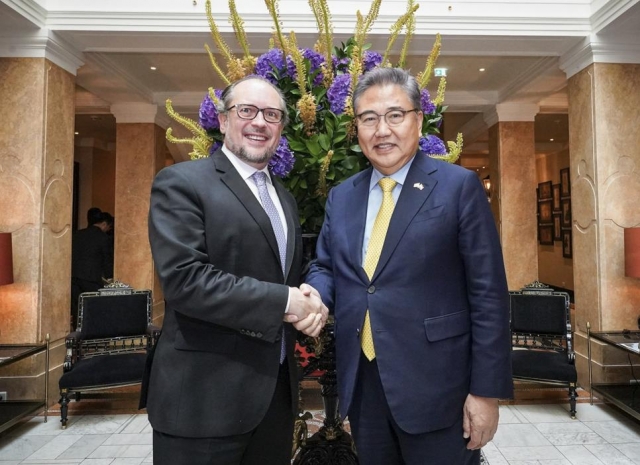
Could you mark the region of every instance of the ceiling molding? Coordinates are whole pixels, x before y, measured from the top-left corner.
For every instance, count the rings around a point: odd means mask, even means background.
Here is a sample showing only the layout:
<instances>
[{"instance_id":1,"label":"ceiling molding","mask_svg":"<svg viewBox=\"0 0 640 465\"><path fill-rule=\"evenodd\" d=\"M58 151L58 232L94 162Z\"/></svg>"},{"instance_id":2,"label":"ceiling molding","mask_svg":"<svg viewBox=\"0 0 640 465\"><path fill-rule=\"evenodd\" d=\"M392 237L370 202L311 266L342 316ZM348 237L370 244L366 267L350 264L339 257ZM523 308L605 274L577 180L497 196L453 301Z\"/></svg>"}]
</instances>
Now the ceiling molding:
<instances>
[{"instance_id":1,"label":"ceiling molding","mask_svg":"<svg viewBox=\"0 0 640 465\"><path fill-rule=\"evenodd\" d=\"M116 103L111 106L111 112L116 119L116 124L129 123L156 123L156 119L158 114L158 107L154 104L130 102L131 103Z\"/></svg>"},{"instance_id":2,"label":"ceiling molding","mask_svg":"<svg viewBox=\"0 0 640 465\"><path fill-rule=\"evenodd\" d=\"M574 47L561 57L559 64L560 68L566 73L567 79L581 71L593 63L610 63L631 64L640 63L640 43L623 43L606 40L602 40L597 36L592 36L582 40L579 44Z\"/></svg>"},{"instance_id":3,"label":"ceiling molding","mask_svg":"<svg viewBox=\"0 0 640 465\"><path fill-rule=\"evenodd\" d=\"M87 53L84 55L86 63L90 63L98 67L104 76L109 76L114 77L122 81L127 88L147 102L153 102L153 93L143 82L114 63L110 58L103 54L99 53ZM83 82L78 82L84 87L93 92L93 90L88 86L83 84Z\"/></svg>"},{"instance_id":4,"label":"ceiling molding","mask_svg":"<svg viewBox=\"0 0 640 465\"><path fill-rule=\"evenodd\" d=\"M557 57L542 57L524 71L506 87L499 92L499 101L502 102L508 100L517 93L531 84L541 77L552 71L556 70L558 65L558 61Z\"/></svg>"},{"instance_id":5,"label":"ceiling molding","mask_svg":"<svg viewBox=\"0 0 640 465\"><path fill-rule=\"evenodd\" d=\"M501 103L496 105L494 109L482 115L489 128L499 122L534 122L536 114L540 111L538 105L529 103Z\"/></svg>"},{"instance_id":6,"label":"ceiling molding","mask_svg":"<svg viewBox=\"0 0 640 465\"><path fill-rule=\"evenodd\" d=\"M21 16L40 28L44 28L46 24L47 14L47 10L43 8L40 4L33 0L1 0L4 4L8 6Z\"/></svg>"},{"instance_id":7,"label":"ceiling molding","mask_svg":"<svg viewBox=\"0 0 640 465\"><path fill-rule=\"evenodd\" d=\"M25 31L20 34L16 34L6 37L0 37L0 56L5 57L32 58L45 58L49 60L75 76L78 70L84 63L81 52L53 31L46 29L40 29L33 31Z\"/></svg>"},{"instance_id":8,"label":"ceiling molding","mask_svg":"<svg viewBox=\"0 0 640 465\"><path fill-rule=\"evenodd\" d=\"M617 19L630 8L639 3L639 0L610 0L605 2L604 6L596 11L590 18L591 28L591 33L597 34Z\"/></svg>"}]
</instances>

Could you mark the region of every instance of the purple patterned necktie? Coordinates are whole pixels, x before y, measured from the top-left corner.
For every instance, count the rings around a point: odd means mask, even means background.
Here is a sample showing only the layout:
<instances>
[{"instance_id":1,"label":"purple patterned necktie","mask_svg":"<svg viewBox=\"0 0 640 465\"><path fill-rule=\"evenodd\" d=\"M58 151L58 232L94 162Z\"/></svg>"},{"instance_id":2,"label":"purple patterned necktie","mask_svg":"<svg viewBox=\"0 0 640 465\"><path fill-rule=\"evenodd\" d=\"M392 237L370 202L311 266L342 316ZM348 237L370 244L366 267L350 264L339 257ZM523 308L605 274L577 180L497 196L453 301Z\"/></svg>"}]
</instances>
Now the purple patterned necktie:
<instances>
[{"instance_id":1,"label":"purple patterned necktie","mask_svg":"<svg viewBox=\"0 0 640 465\"><path fill-rule=\"evenodd\" d=\"M269 218L278 244L279 254L283 275L285 271L286 251L286 238L285 233L281 219L271 197L268 192L266 182L266 174L262 171L256 171L251 177L257 186L260 199L263 207ZM284 361L286 354L286 349L284 333L283 327L280 360L280 364Z\"/></svg>"}]
</instances>

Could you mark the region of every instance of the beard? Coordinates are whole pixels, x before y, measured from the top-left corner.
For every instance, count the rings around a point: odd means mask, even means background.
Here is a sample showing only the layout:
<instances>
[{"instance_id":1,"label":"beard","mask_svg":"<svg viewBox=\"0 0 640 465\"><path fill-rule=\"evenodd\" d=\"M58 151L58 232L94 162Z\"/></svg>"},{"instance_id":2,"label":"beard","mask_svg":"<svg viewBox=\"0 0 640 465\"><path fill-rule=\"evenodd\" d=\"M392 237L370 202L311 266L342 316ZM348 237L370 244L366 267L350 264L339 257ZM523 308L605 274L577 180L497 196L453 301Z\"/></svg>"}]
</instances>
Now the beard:
<instances>
[{"instance_id":1,"label":"beard","mask_svg":"<svg viewBox=\"0 0 640 465\"><path fill-rule=\"evenodd\" d=\"M235 144L229 141L225 141L225 143L231 152L235 154L238 158L246 163L251 164L261 164L266 163L272 158L276 151L277 146L267 149L263 152L259 153L250 153L243 147Z\"/></svg>"}]
</instances>

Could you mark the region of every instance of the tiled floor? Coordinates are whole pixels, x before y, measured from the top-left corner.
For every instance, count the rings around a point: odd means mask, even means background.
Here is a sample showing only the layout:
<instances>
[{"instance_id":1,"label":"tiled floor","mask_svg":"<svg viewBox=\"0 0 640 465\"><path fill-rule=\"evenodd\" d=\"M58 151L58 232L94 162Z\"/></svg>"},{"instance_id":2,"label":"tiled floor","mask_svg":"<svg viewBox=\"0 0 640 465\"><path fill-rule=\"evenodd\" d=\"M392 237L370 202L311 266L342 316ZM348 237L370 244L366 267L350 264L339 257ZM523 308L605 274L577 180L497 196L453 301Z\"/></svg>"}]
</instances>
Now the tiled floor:
<instances>
[{"instance_id":1,"label":"tiled floor","mask_svg":"<svg viewBox=\"0 0 640 465\"><path fill-rule=\"evenodd\" d=\"M640 423L607 406L579 403L578 408L578 420L571 420L568 414L568 405L557 404L533 405L500 405L500 426L494 440L483 449L490 465L640 465ZM54 412L46 424L41 417L36 417L0 437L0 465L36 464L75 465L137 465L152 462L152 433L145 414L84 415L70 416L67 430L61 430L58 419Z\"/></svg>"}]
</instances>

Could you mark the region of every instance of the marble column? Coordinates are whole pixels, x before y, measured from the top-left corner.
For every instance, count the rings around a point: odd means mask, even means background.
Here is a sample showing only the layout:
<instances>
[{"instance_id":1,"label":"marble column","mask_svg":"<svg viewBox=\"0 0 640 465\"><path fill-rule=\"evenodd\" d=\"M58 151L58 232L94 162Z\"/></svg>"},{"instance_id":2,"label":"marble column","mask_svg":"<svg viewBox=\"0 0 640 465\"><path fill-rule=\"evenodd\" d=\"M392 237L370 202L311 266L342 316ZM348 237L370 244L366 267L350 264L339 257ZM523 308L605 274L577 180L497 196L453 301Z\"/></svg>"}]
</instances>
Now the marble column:
<instances>
[{"instance_id":1,"label":"marble column","mask_svg":"<svg viewBox=\"0 0 640 465\"><path fill-rule=\"evenodd\" d=\"M509 289L516 290L538 278L537 237L536 210L537 206L535 194L536 178L534 120L539 108L535 105L527 104L506 103L497 105L495 112L484 116L489 128L489 149L491 189L491 205L501 238Z\"/></svg>"},{"instance_id":2,"label":"marble column","mask_svg":"<svg viewBox=\"0 0 640 465\"><path fill-rule=\"evenodd\" d=\"M14 283L0 288L0 344L29 344L43 342L47 333L56 349L52 357L52 371L61 363L64 352L63 338L69 331L73 162L75 76L46 58L0 58L0 112L2 119L0 126L0 232L11 232L13 241ZM15 400L24 397L43 397L42 386L23 374L15 378L3 381L3 386ZM33 377L41 376L44 366L37 358L31 362ZM51 376L50 399L57 398L57 393L51 391L57 384L56 378Z\"/></svg>"},{"instance_id":3,"label":"marble column","mask_svg":"<svg viewBox=\"0 0 640 465\"><path fill-rule=\"evenodd\" d=\"M574 277L576 312L576 346L580 384L587 386L586 346L585 335L587 321L594 331L637 329L637 320L640 315L640 279L624 277L623 232L624 227L640 226L640 149L640 132L637 125L640 120L640 64L614 64L594 63L570 77L568 85L571 158L571 195ZM594 381L612 381L621 375L628 382L629 375L627 358L623 353L615 354L598 344L594 344Z\"/></svg>"},{"instance_id":4,"label":"marble column","mask_svg":"<svg viewBox=\"0 0 640 465\"><path fill-rule=\"evenodd\" d=\"M115 251L114 278L137 289L151 289L153 293L154 309L154 320L159 324L164 313L163 296L155 272L148 239L148 215L152 182L157 172L165 166L166 146L165 131L156 123L157 105L130 103L113 105L110 109L116 118L116 171L115 194Z\"/></svg>"}]
</instances>

